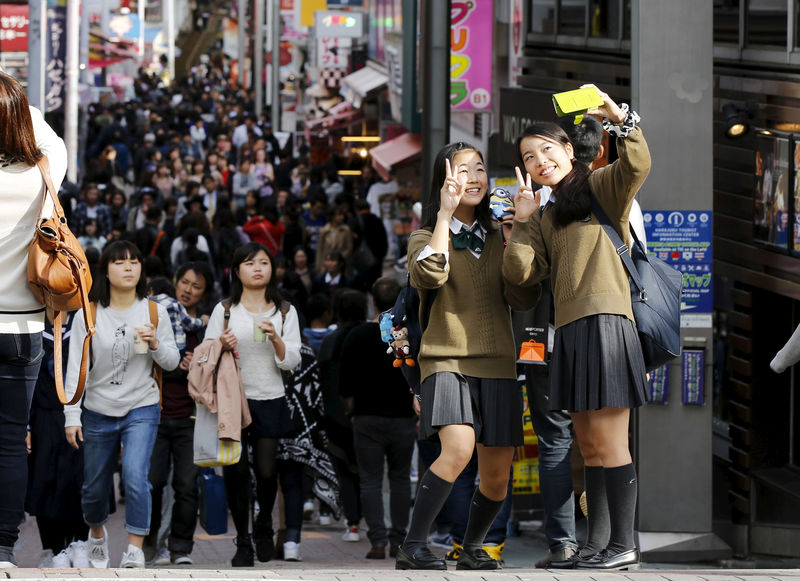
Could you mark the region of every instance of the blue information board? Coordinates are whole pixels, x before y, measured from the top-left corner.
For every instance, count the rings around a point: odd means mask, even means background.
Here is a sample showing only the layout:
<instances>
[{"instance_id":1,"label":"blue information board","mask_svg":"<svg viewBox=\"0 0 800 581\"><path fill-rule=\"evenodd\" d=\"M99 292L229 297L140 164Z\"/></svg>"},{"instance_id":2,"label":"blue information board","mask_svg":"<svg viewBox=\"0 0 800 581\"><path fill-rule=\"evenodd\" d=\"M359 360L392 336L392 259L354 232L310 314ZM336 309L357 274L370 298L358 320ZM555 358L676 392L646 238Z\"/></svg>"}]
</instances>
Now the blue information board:
<instances>
[{"instance_id":1,"label":"blue information board","mask_svg":"<svg viewBox=\"0 0 800 581\"><path fill-rule=\"evenodd\" d=\"M712 269L712 211L680 211L660 210L643 212L649 252L672 265L684 275L684 292L682 298L682 314L710 314L713 308Z\"/></svg>"}]
</instances>

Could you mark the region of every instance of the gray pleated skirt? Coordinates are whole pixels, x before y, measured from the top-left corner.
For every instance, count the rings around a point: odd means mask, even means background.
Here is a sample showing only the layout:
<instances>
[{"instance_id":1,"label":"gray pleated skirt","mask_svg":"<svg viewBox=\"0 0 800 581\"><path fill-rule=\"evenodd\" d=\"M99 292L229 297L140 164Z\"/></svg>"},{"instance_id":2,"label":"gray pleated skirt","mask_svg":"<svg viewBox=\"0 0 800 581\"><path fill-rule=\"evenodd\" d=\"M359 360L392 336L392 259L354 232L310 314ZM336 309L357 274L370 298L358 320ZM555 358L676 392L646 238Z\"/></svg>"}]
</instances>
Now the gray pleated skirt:
<instances>
[{"instance_id":1,"label":"gray pleated skirt","mask_svg":"<svg viewBox=\"0 0 800 581\"><path fill-rule=\"evenodd\" d=\"M604 407L621 408L634 408L643 405L648 399L646 373L640 344L634 323L622 315L600 314L582 318L556 329L550 368L550 407L554 410L582 411L600 409Z\"/></svg>"},{"instance_id":2,"label":"gray pleated skirt","mask_svg":"<svg viewBox=\"0 0 800 581\"><path fill-rule=\"evenodd\" d=\"M477 378L449 372L440 372L427 377L421 385L421 406L419 440L426 440L435 436L439 428L446 425L472 425L475 431L476 441L486 446L517 446L523 443L522 415L523 411L521 388L516 379L493 379Z\"/></svg>"}]
</instances>

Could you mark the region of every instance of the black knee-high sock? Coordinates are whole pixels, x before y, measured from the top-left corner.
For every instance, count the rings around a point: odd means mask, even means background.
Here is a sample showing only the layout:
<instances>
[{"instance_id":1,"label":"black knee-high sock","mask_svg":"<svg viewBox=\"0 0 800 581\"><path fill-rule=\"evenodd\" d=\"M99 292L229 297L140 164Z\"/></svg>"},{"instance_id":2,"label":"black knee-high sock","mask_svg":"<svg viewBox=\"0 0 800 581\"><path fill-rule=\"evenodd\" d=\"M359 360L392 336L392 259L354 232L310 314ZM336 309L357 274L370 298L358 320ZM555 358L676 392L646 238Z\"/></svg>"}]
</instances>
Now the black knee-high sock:
<instances>
[{"instance_id":1,"label":"black knee-high sock","mask_svg":"<svg viewBox=\"0 0 800 581\"><path fill-rule=\"evenodd\" d=\"M450 493L454 483L444 480L436 475L429 468L421 479L414 506L407 534L403 544L404 549L410 550L415 546L427 543L427 537L434 519L441 509Z\"/></svg>"},{"instance_id":2,"label":"black knee-high sock","mask_svg":"<svg viewBox=\"0 0 800 581\"><path fill-rule=\"evenodd\" d=\"M470 509L463 542L464 549L468 551L473 551L481 547L488 531L503 505L505 499L497 501L492 500L483 495L477 487L470 504Z\"/></svg>"},{"instance_id":3,"label":"black knee-high sock","mask_svg":"<svg viewBox=\"0 0 800 581\"><path fill-rule=\"evenodd\" d=\"M615 554L635 548L633 531L638 487L637 477L633 463L622 466L604 469L606 490L610 520L610 539L607 548Z\"/></svg>"},{"instance_id":4,"label":"black knee-high sock","mask_svg":"<svg viewBox=\"0 0 800 581\"><path fill-rule=\"evenodd\" d=\"M606 489L604 469L602 466L585 466L584 471L585 488L588 513L588 530L586 543L581 549L580 553L583 558L596 554L605 548L608 544L610 533L609 510L606 495Z\"/></svg>"}]
</instances>

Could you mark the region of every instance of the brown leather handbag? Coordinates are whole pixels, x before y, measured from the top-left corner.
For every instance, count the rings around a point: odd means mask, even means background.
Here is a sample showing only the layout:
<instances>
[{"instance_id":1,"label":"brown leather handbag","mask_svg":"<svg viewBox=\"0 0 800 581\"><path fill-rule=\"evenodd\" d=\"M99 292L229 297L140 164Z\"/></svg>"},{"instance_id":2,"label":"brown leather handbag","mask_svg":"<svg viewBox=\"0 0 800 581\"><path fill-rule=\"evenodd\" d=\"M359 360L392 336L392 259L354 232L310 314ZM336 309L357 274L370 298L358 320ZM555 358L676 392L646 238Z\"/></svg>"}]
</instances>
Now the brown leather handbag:
<instances>
[{"instance_id":1,"label":"brown leather handbag","mask_svg":"<svg viewBox=\"0 0 800 581\"><path fill-rule=\"evenodd\" d=\"M37 163L46 187L33 239L29 248L27 273L29 288L36 299L46 307L48 317L52 320L54 333L54 376L57 393L62 404L69 405L79 401L83 393L86 379L91 337L95 332L93 312L88 308L89 302L88 295L92 282L87 260L84 252L75 236L70 230L51 178L48 159L44 157ZM68 401L64 390L62 367L62 313L82 308L87 332L84 344L78 384L74 397ZM48 193L55 206L50 216L43 216Z\"/></svg>"}]
</instances>

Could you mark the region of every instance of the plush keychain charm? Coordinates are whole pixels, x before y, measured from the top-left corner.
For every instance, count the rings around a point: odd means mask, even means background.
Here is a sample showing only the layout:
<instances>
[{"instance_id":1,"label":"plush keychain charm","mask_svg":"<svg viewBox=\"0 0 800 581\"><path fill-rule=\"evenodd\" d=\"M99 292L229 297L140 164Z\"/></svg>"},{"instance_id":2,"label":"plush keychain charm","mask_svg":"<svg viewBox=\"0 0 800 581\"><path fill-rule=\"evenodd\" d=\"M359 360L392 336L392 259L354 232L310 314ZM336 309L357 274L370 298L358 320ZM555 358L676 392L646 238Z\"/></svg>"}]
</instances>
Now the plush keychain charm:
<instances>
[{"instance_id":1,"label":"plush keychain charm","mask_svg":"<svg viewBox=\"0 0 800 581\"><path fill-rule=\"evenodd\" d=\"M405 326L397 325L391 331L393 339L387 353L394 351L395 356L394 367L400 367L404 364L410 367L415 367L415 362L411 355L411 348L408 339L408 331Z\"/></svg>"}]
</instances>

